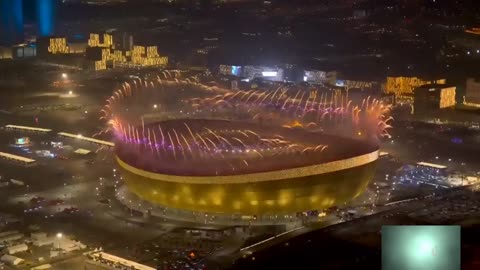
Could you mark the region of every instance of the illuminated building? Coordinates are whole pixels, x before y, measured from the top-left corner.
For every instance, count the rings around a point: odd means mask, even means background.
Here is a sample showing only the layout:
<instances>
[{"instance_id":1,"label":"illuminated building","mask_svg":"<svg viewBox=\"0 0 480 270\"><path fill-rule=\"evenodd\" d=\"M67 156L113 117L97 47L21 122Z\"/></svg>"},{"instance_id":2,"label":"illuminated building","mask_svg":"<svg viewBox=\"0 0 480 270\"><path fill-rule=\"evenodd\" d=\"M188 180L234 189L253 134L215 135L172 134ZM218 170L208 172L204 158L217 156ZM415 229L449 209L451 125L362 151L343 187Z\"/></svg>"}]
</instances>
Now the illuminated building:
<instances>
[{"instance_id":1,"label":"illuminated building","mask_svg":"<svg viewBox=\"0 0 480 270\"><path fill-rule=\"evenodd\" d=\"M23 4L22 0L0 0L0 45L11 45L21 43L23 42Z\"/></svg>"},{"instance_id":2,"label":"illuminated building","mask_svg":"<svg viewBox=\"0 0 480 270\"><path fill-rule=\"evenodd\" d=\"M41 57L45 57L50 55L54 55L69 54L70 50L65 37L42 37L37 39L37 55Z\"/></svg>"},{"instance_id":3,"label":"illuminated building","mask_svg":"<svg viewBox=\"0 0 480 270\"><path fill-rule=\"evenodd\" d=\"M115 150L116 160L121 169L123 179L131 196L135 195L145 202L139 211L147 211L149 202L153 207L185 212L199 216L207 213L228 218L242 216L263 218L268 216L285 215L328 208L352 200L363 192L374 175L378 152L377 136L388 135L389 107L379 100L349 100L339 92L317 92L313 90L308 94L300 90L295 93L277 90L233 91L217 86L213 87L181 78L181 72L166 70L148 80L133 79L120 86L110 98L102 111L115 137ZM299 115L298 110L311 111L307 117ZM158 94L169 92L168 100ZM320 128L325 132L314 132Z\"/></svg>"},{"instance_id":4,"label":"illuminated building","mask_svg":"<svg viewBox=\"0 0 480 270\"><path fill-rule=\"evenodd\" d=\"M344 88L348 90L353 89L361 89L363 90L368 89L372 89L378 86L378 85L376 82L372 81L368 81L348 80L337 80L335 85L337 86L341 86L346 87Z\"/></svg>"},{"instance_id":5,"label":"illuminated building","mask_svg":"<svg viewBox=\"0 0 480 270\"><path fill-rule=\"evenodd\" d=\"M110 67L125 66L164 66L168 64L168 57L160 56L157 46L140 46L131 44L133 40L132 36L105 33L101 34L92 33L89 37L87 52L87 58L90 62L90 66L95 70L103 70ZM118 38L123 38L120 43L116 39ZM128 48L131 47L131 50L126 50L123 48ZM121 44L116 48L117 43Z\"/></svg>"},{"instance_id":6,"label":"illuminated building","mask_svg":"<svg viewBox=\"0 0 480 270\"><path fill-rule=\"evenodd\" d=\"M95 61L94 64L94 70L98 71L99 70L105 70L107 69L107 65L106 61L102 60L98 60L100 61Z\"/></svg>"},{"instance_id":7,"label":"illuminated building","mask_svg":"<svg viewBox=\"0 0 480 270\"><path fill-rule=\"evenodd\" d=\"M452 86L433 84L429 84L416 88L414 91L414 113L418 115L427 115L439 110L440 109L451 108L456 105L456 87Z\"/></svg>"},{"instance_id":8,"label":"illuminated building","mask_svg":"<svg viewBox=\"0 0 480 270\"><path fill-rule=\"evenodd\" d=\"M423 85L430 84L443 84L447 83L445 79L431 80L426 80L416 77L388 77L384 88L385 93L391 93L400 96L408 94L412 94L414 89Z\"/></svg>"},{"instance_id":9,"label":"illuminated building","mask_svg":"<svg viewBox=\"0 0 480 270\"><path fill-rule=\"evenodd\" d=\"M142 66L164 66L168 64L168 57L164 57L159 55L157 46L141 46L135 45L131 53L131 61L133 65Z\"/></svg>"},{"instance_id":10,"label":"illuminated building","mask_svg":"<svg viewBox=\"0 0 480 270\"><path fill-rule=\"evenodd\" d=\"M112 54L110 54L110 60L114 61L114 63L122 63L127 62L127 60L126 56L125 56L123 51L119 50L114 50Z\"/></svg>"},{"instance_id":11,"label":"illuminated building","mask_svg":"<svg viewBox=\"0 0 480 270\"><path fill-rule=\"evenodd\" d=\"M440 94L440 109L446 108L453 107L456 105L456 87L449 87L445 88L442 88Z\"/></svg>"},{"instance_id":12,"label":"illuminated building","mask_svg":"<svg viewBox=\"0 0 480 270\"><path fill-rule=\"evenodd\" d=\"M97 71L107 69L107 61L110 61L110 50L109 48L97 47L88 47L86 51L86 57L89 62L91 66L90 68Z\"/></svg>"},{"instance_id":13,"label":"illuminated building","mask_svg":"<svg viewBox=\"0 0 480 270\"><path fill-rule=\"evenodd\" d=\"M48 52L52 54L65 54L69 53L69 50L66 39L65 37L53 37L55 38L50 38L50 44L48 48Z\"/></svg>"},{"instance_id":14,"label":"illuminated building","mask_svg":"<svg viewBox=\"0 0 480 270\"><path fill-rule=\"evenodd\" d=\"M219 73L223 75L230 75L237 76L241 76L241 72L242 68L241 66L225 65L220 65L219 68Z\"/></svg>"},{"instance_id":15,"label":"illuminated building","mask_svg":"<svg viewBox=\"0 0 480 270\"><path fill-rule=\"evenodd\" d=\"M16 138L15 141L15 145L18 146L27 146L31 144L30 139L29 137L22 137L20 138Z\"/></svg>"},{"instance_id":16,"label":"illuminated building","mask_svg":"<svg viewBox=\"0 0 480 270\"><path fill-rule=\"evenodd\" d=\"M225 75L231 75L240 77L244 77L251 80L251 79L260 78L264 80L277 81L283 81L284 77L284 70L280 68L275 67L257 66L248 65L244 66L226 65L219 65L219 73Z\"/></svg>"},{"instance_id":17,"label":"illuminated building","mask_svg":"<svg viewBox=\"0 0 480 270\"><path fill-rule=\"evenodd\" d=\"M21 45L14 46L12 49L12 54L13 58L24 58L35 57L36 55L36 47L28 44L19 44Z\"/></svg>"},{"instance_id":18,"label":"illuminated building","mask_svg":"<svg viewBox=\"0 0 480 270\"><path fill-rule=\"evenodd\" d=\"M0 46L0 59L12 59L13 57L11 48L7 47L4 47Z\"/></svg>"},{"instance_id":19,"label":"illuminated building","mask_svg":"<svg viewBox=\"0 0 480 270\"><path fill-rule=\"evenodd\" d=\"M91 47L98 47L115 48L115 45L113 41L113 37L112 35L107 33L103 33L102 35L94 33L91 33L88 40L88 46Z\"/></svg>"},{"instance_id":20,"label":"illuminated building","mask_svg":"<svg viewBox=\"0 0 480 270\"><path fill-rule=\"evenodd\" d=\"M86 42L74 41L76 40L69 42L68 41L69 50L70 54L84 54L86 51L86 49L88 46Z\"/></svg>"},{"instance_id":21,"label":"illuminated building","mask_svg":"<svg viewBox=\"0 0 480 270\"><path fill-rule=\"evenodd\" d=\"M88 46L86 52L87 61L88 59L91 64L91 68L97 71L106 69L109 67L114 67L119 64L127 62L126 53L121 50L116 50L114 42L113 35L107 33L101 34L90 34L90 37L88 41Z\"/></svg>"},{"instance_id":22,"label":"illuminated building","mask_svg":"<svg viewBox=\"0 0 480 270\"><path fill-rule=\"evenodd\" d=\"M323 143L327 141L341 147L335 150L337 154L326 159L319 157L312 158L302 165L296 163L295 158L280 160L276 157L272 159L265 156L261 164L254 164L247 154L237 153L223 153L228 158L234 158L237 154L249 160L250 164L232 174L217 175L214 169L216 165L223 166L214 159L208 160L206 164L189 159L190 169L182 172L175 169L179 161L160 162L153 151L146 149L142 152L142 159L138 159L136 148L122 142L116 142L117 161L122 170L124 180L130 190L142 199L174 209L221 214L257 215L288 214L327 208L348 201L362 193L373 176L379 149L375 145L361 144L354 140L315 134L307 134L300 130L275 130L276 134L280 134L287 139L295 137L304 141L316 140ZM209 129L219 133L218 129L249 129L262 136L262 132L271 132L254 125L224 121L204 120ZM186 122L195 133L201 132L203 126L196 130L194 121L183 119L179 121L161 122L162 127L173 126L179 132ZM160 132L152 136L161 138ZM150 131L157 132L153 128L149 127ZM174 169L177 173L167 172Z\"/></svg>"},{"instance_id":23,"label":"illuminated building","mask_svg":"<svg viewBox=\"0 0 480 270\"><path fill-rule=\"evenodd\" d=\"M330 71L310 70L305 70L304 74L303 81L313 83L326 84L335 85L337 80L337 72L335 71Z\"/></svg>"},{"instance_id":24,"label":"illuminated building","mask_svg":"<svg viewBox=\"0 0 480 270\"><path fill-rule=\"evenodd\" d=\"M260 78L264 80L275 81L283 81L284 77L284 71L283 69L274 67L256 66L247 65L242 68L243 73L243 77L250 79Z\"/></svg>"},{"instance_id":25,"label":"illuminated building","mask_svg":"<svg viewBox=\"0 0 480 270\"><path fill-rule=\"evenodd\" d=\"M472 104L470 105L480 106L480 82L473 78L468 78L466 82L465 105L466 104L467 105Z\"/></svg>"}]
</instances>

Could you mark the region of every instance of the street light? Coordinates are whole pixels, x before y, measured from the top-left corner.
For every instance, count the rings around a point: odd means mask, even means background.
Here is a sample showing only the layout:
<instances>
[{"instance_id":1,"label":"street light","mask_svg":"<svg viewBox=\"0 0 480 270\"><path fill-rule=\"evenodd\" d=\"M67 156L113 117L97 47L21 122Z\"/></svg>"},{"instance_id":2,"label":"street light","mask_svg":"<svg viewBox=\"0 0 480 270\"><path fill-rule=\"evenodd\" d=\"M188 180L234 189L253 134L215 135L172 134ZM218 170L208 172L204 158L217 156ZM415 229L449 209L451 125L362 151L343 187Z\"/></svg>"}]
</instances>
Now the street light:
<instances>
[{"instance_id":1,"label":"street light","mask_svg":"<svg viewBox=\"0 0 480 270\"><path fill-rule=\"evenodd\" d=\"M58 239L57 243L58 243L57 245L57 249L60 249L60 241L63 237L63 234L59 232L59 233L56 234L56 238Z\"/></svg>"},{"instance_id":2,"label":"street light","mask_svg":"<svg viewBox=\"0 0 480 270\"><path fill-rule=\"evenodd\" d=\"M69 76L65 73L62 73L62 78L65 79Z\"/></svg>"},{"instance_id":3,"label":"street light","mask_svg":"<svg viewBox=\"0 0 480 270\"><path fill-rule=\"evenodd\" d=\"M68 93L70 95L74 94L72 93L74 92L70 90Z\"/></svg>"}]
</instances>

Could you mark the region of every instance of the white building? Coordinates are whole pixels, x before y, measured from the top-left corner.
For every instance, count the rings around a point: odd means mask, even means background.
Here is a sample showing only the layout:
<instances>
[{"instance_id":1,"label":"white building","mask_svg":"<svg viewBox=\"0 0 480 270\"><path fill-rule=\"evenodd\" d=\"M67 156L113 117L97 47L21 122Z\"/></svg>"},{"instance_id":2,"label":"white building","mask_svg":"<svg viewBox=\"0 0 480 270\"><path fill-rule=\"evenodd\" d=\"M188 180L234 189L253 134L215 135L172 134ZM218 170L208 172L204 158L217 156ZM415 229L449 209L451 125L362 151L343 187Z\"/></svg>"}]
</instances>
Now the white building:
<instances>
[{"instance_id":1,"label":"white building","mask_svg":"<svg viewBox=\"0 0 480 270\"><path fill-rule=\"evenodd\" d=\"M337 72L335 71L331 71L311 70L305 70L304 73L303 81L316 84L327 84L334 85L336 84L337 76Z\"/></svg>"},{"instance_id":2,"label":"white building","mask_svg":"<svg viewBox=\"0 0 480 270\"><path fill-rule=\"evenodd\" d=\"M63 250L61 251L64 252L69 252L77 250L81 250L87 248L85 247L87 246L82 243L81 242L72 240L66 237L59 238L55 237L53 241L53 244L55 248Z\"/></svg>"},{"instance_id":3,"label":"white building","mask_svg":"<svg viewBox=\"0 0 480 270\"><path fill-rule=\"evenodd\" d=\"M19 233L19 231L13 230L14 231L10 231L0 232L0 238L1 238L8 235L17 234Z\"/></svg>"},{"instance_id":4,"label":"white building","mask_svg":"<svg viewBox=\"0 0 480 270\"><path fill-rule=\"evenodd\" d=\"M0 237L0 243L6 243L15 241L24 238L24 235L21 233L16 233L12 234L6 235L2 237Z\"/></svg>"},{"instance_id":5,"label":"white building","mask_svg":"<svg viewBox=\"0 0 480 270\"><path fill-rule=\"evenodd\" d=\"M31 233L30 236L32 239L33 240L41 240L47 238L47 234L43 232L34 232L36 233Z\"/></svg>"},{"instance_id":6,"label":"white building","mask_svg":"<svg viewBox=\"0 0 480 270\"><path fill-rule=\"evenodd\" d=\"M20 258L11 255L7 255L7 254L0 257L0 261L5 262L7 264L14 266L18 265L24 262L24 260Z\"/></svg>"},{"instance_id":7,"label":"white building","mask_svg":"<svg viewBox=\"0 0 480 270\"><path fill-rule=\"evenodd\" d=\"M12 246L6 248L6 252L11 255L14 254L28 251L29 248L28 247L26 244L22 243L23 244L20 244Z\"/></svg>"},{"instance_id":8,"label":"white building","mask_svg":"<svg viewBox=\"0 0 480 270\"><path fill-rule=\"evenodd\" d=\"M35 240L33 241L33 245L37 247L47 246L48 245L52 245L54 243L54 239L52 237L50 238L46 238Z\"/></svg>"}]
</instances>

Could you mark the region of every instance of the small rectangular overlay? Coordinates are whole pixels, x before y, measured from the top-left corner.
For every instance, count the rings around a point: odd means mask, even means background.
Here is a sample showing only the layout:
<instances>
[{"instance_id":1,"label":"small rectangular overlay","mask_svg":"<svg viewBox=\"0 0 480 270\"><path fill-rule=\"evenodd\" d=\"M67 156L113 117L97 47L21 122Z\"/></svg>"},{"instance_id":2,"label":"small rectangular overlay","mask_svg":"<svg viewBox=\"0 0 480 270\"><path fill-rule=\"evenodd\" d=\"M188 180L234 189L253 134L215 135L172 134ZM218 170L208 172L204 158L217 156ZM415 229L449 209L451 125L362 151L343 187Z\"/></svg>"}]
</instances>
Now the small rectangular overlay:
<instances>
[{"instance_id":1,"label":"small rectangular overlay","mask_svg":"<svg viewBox=\"0 0 480 270\"><path fill-rule=\"evenodd\" d=\"M461 230L460 226L426 225L411 226L409 225L387 225L382 227L382 270L461 270Z\"/></svg>"}]
</instances>

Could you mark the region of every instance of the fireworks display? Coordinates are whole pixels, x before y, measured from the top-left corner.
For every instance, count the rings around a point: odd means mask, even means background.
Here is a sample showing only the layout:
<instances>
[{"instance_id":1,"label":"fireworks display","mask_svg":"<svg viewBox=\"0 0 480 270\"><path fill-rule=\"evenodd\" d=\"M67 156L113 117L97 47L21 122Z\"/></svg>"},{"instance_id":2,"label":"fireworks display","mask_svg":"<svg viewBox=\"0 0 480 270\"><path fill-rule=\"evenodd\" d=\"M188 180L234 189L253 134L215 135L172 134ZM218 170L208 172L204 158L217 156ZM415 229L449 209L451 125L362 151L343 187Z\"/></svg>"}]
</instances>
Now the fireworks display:
<instances>
[{"instance_id":1,"label":"fireworks display","mask_svg":"<svg viewBox=\"0 0 480 270\"><path fill-rule=\"evenodd\" d=\"M327 139L331 136L339 136L371 141L388 135L390 107L375 99L368 97L357 104L350 100L347 94L340 91L298 90L281 87L274 90L231 90L215 86L208 86L193 78L183 79L179 71L165 71L147 80L135 79L124 83L106 102L101 119L108 121L108 130L113 132L123 151L141 153L147 163L166 161L171 165L162 165L160 171L171 171L171 167L180 168L194 164L201 166L206 165L217 174L231 174L254 166L259 171L282 165L282 156L287 157L288 166L301 166L307 163L327 160L334 155L338 155L335 145L335 140ZM148 167L160 167L152 164Z\"/></svg>"}]
</instances>

